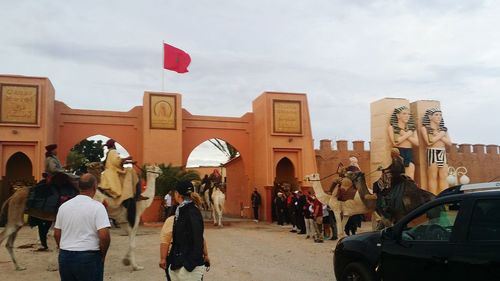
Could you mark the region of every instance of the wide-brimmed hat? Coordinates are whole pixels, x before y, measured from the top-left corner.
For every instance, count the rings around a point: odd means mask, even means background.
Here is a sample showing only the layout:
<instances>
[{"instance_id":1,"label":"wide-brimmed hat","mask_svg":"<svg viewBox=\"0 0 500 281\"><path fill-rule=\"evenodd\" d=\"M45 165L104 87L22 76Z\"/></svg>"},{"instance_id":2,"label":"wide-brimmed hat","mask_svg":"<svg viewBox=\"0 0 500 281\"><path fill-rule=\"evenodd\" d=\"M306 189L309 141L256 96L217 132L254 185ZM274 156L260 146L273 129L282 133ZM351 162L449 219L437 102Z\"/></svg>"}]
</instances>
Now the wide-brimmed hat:
<instances>
[{"instance_id":1,"label":"wide-brimmed hat","mask_svg":"<svg viewBox=\"0 0 500 281\"><path fill-rule=\"evenodd\" d=\"M181 181L177 183L174 189L176 191L180 194L184 196L186 196L190 194L190 193L194 191L194 187L191 181Z\"/></svg>"},{"instance_id":2,"label":"wide-brimmed hat","mask_svg":"<svg viewBox=\"0 0 500 281\"><path fill-rule=\"evenodd\" d=\"M45 147L46 151L49 152L50 152L57 148L57 144L50 144L46 146Z\"/></svg>"}]
</instances>

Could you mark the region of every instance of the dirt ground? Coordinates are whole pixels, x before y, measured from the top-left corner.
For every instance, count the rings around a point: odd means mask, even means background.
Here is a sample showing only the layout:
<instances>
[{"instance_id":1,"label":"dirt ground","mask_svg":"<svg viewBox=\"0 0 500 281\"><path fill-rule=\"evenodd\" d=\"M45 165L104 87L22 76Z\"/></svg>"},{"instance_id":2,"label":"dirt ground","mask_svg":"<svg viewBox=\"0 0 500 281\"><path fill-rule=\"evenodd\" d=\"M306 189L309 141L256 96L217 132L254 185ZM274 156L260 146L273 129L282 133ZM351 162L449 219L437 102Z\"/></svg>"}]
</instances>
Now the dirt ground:
<instances>
[{"instance_id":1,"label":"dirt ground","mask_svg":"<svg viewBox=\"0 0 500 281\"><path fill-rule=\"evenodd\" d=\"M314 243L309 239L305 240L305 235L299 235L289 232L290 228L261 222L245 221L247 222L233 222L223 228L215 228L206 224L205 236L208 244L212 267L205 275L204 280L230 281L261 280L285 281L300 280L334 280L331 249L335 247L337 241L325 241L325 243ZM142 271L132 271L130 267L122 266L121 260L126 251L127 237L123 235L121 229L112 229L112 241L105 266L105 280L127 281L132 280L165 280L163 271L158 267L159 255L159 227L141 227L137 239L136 257L139 264L146 268ZM34 250L38 247L36 228L23 227L15 244L15 253L21 265L28 267L25 271L16 272L6 250L3 245L0 249L0 280L4 281L11 280L16 281L59 280L58 272L50 272L46 270L49 263L55 264L56 258L56 252L38 252ZM54 250L55 244L52 236L49 236L49 247Z\"/></svg>"}]
</instances>

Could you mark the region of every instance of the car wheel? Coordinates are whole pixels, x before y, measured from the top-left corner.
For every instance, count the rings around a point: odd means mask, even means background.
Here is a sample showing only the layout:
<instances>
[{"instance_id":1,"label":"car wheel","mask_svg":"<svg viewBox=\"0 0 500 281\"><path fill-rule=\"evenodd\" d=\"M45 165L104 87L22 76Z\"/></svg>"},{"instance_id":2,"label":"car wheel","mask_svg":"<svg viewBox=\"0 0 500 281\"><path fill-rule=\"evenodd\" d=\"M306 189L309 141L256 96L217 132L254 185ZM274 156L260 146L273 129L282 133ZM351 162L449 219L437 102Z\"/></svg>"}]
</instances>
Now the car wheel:
<instances>
[{"instance_id":1,"label":"car wheel","mask_svg":"<svg viewBox=\"0 0 500 281\"><path fill-rule=\"evenodd\" d=\"M343 271L343 272L341 276L340 281L374 281L376 280L374 272L371 271L365 264L357 262L353 262L353 263L348 264Z\"/></svg>"}]
</instances>

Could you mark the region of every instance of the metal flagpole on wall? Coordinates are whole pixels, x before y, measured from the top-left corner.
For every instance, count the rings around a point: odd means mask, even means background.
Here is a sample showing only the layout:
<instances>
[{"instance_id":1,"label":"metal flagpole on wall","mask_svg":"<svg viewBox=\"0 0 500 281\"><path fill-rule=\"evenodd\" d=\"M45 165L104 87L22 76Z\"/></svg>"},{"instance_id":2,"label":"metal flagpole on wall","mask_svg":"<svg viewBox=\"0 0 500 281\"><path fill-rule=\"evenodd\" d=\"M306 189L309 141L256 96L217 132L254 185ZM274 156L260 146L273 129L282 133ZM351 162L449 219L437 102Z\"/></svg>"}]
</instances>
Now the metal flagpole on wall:
<instances>
[{"instance_id":1,"label":"metal flagpole on wall","mask_svg":"<svg viewBox=\"0 0 500 281\"><path fill-rule=\"evenodd\" d=\"M164 39L162 42L162 48L163 58L161 70L162 70L162 93L164 90L164 71L165 73L164 68L165 55L164 44Z\"/></svg>"}]
</instances>

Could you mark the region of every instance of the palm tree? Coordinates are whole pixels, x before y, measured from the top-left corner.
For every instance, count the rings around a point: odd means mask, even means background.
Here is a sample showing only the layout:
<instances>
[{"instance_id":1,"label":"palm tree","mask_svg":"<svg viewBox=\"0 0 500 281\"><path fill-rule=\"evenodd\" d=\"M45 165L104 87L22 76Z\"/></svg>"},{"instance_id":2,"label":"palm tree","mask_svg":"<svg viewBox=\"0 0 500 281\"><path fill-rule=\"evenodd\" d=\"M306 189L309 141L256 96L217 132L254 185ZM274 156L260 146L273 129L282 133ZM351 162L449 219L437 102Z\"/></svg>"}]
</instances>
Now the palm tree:
<instances>
[{"instance_id":1,"label":"palm tree","mask_svg":"<svg viewBox=\"0 0 500 281\"><path fill-rule=\"evenodd\" d=\"M200 180L200 177L197 171L191 170L186 170L185 167L179 166L174 166L171 164L166 165L164 164L160 164L159 167L161 171L161 175L156 179L156 196L160 196L164 197L169 191L173 189L178 182L187 180L188 181Z\"/></svg>"},{"instance_id":2,"label":"palm tree","mask_svg":"<svg viewBox=\"0 0 500 281\"><path fill-rule=\"evenodd\" d=\"M223 153L225 154L228 159L228 161L231 160L236 157L239 156L239 152L238 151L235 147L228 143L224 141L220 141L219 139L210 139L209 142L211 143L218 149Z\"/></svg>"}]
</instances>

